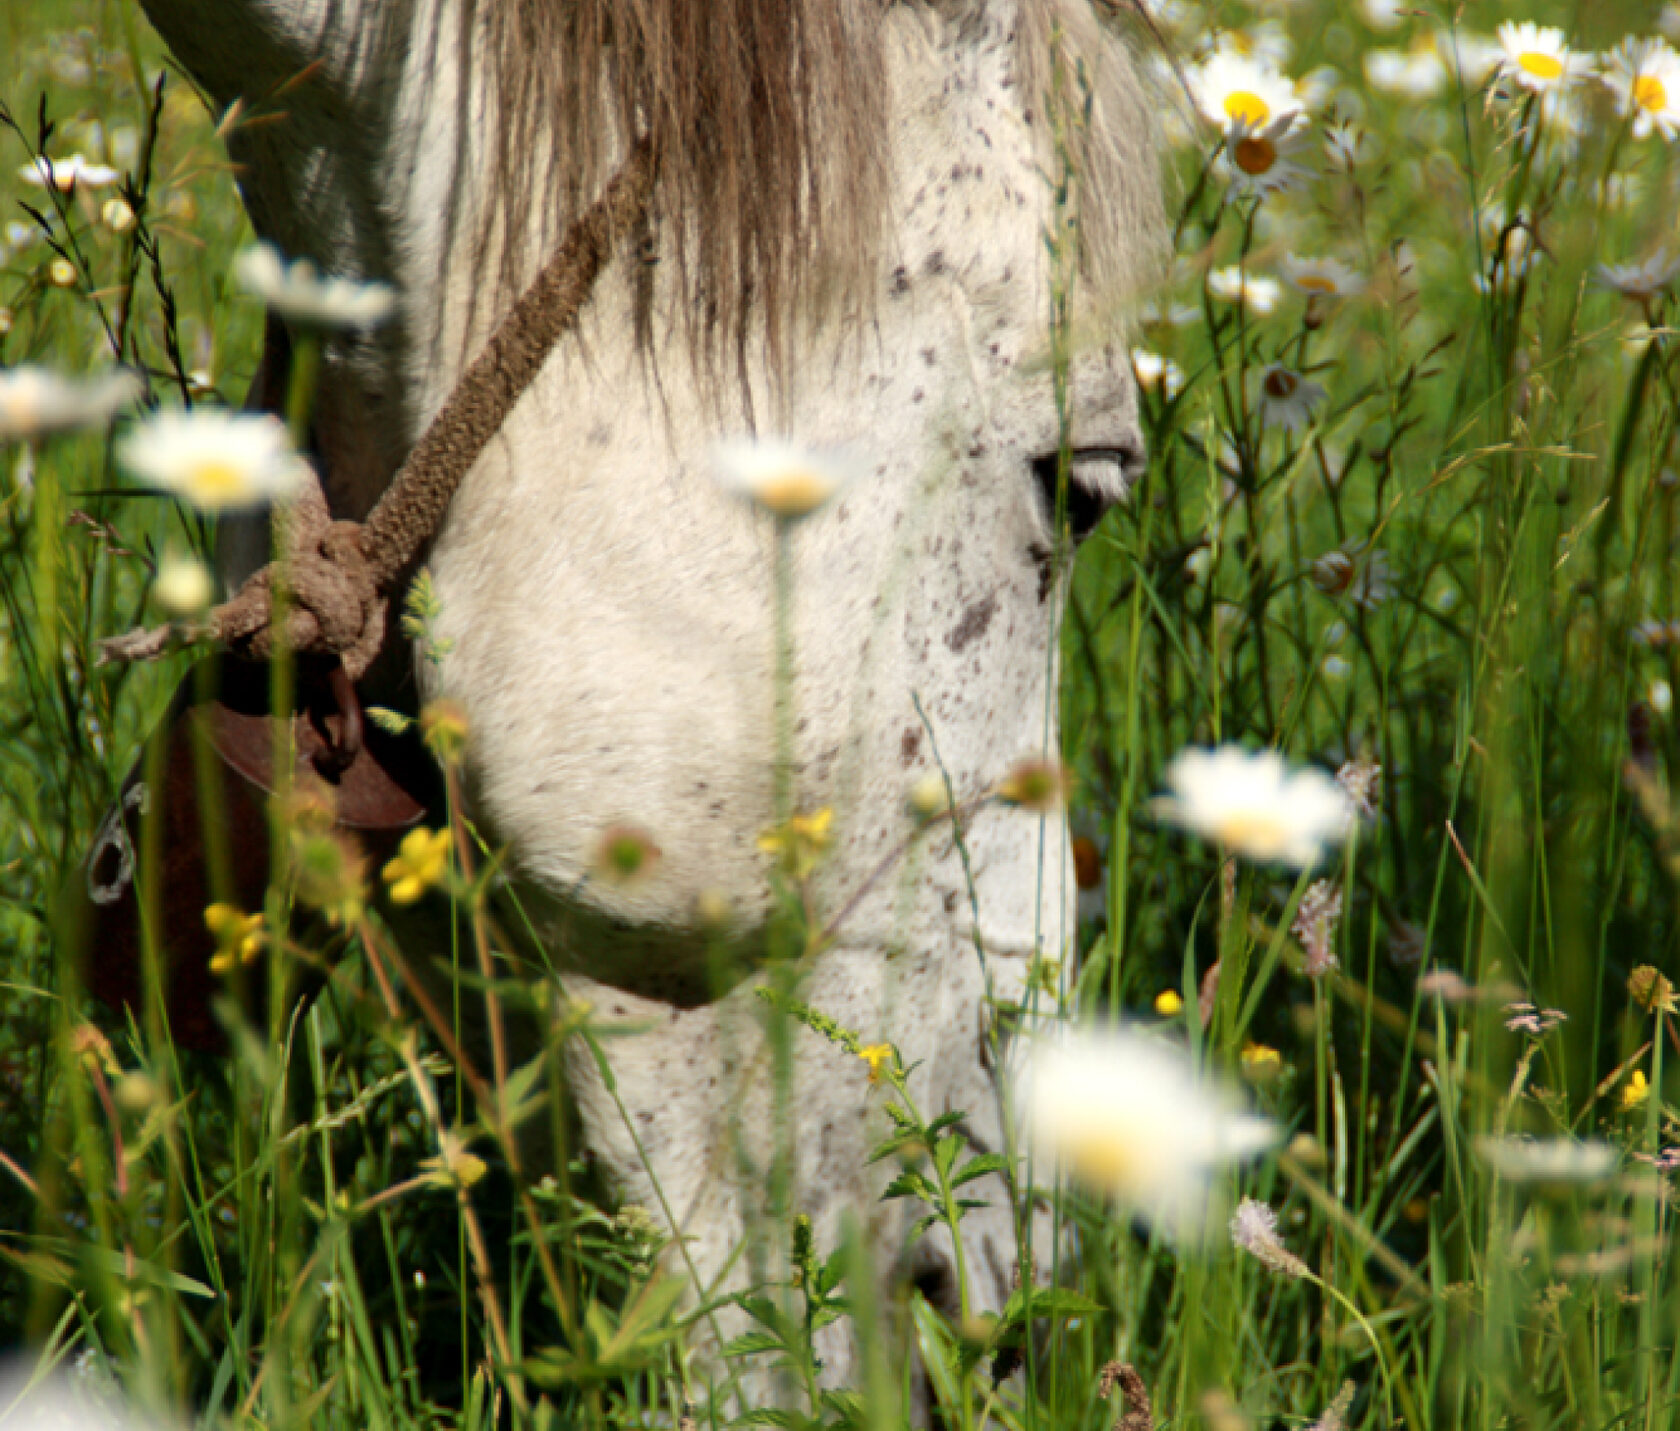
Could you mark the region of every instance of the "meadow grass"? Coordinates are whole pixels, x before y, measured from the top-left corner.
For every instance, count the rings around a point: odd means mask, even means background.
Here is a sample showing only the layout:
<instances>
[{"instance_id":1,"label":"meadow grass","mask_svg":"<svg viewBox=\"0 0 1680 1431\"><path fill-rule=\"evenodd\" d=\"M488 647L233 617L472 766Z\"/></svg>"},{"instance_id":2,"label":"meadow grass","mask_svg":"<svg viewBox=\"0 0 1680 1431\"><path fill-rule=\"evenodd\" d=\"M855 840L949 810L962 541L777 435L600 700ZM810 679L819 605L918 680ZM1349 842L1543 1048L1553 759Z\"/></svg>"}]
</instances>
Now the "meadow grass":
<instances>
[{"instance_id":1,"label":"meadow grass","mask_svg":"<svg viewBox=\"0 0 1680 1431\"><path fill-rule=\"evenodd\" d=\"M900 1424L916 1376L951 1427L1206 1426L1660 1428L1680 1421L1680 1298L1673 1258L1676 916L1679 845L1675 549L1677 384L1667 288L1630 301L1595 274L1672 242L1679 178L1664 136L1637 137L1596 80L1560 107L1473 66L1401 97L1370 82L1366 54L1485 34L1510 17L1561 24L1580 51L1655 32L1653 6L1396 11L1303 0L1269 11L1180 0L1157 14L1175 57L1258 51L1317 86L1288 189L1245 199L1186 101L1166 108L1177 267L1137 336L1151 464L1137 492L1104 520L1076 562L1061 653L1063 744L1085 888L1077 947L1045 950L1033 996L1073 1019L1131 1018L1186 1044L1288 1131L1287 1149L1227 1178L1226 1195L1269 1204L1286 1256L1153 1235L1090 1187L1061 1190L1058 1280L987 1322L872 1302L865 1247L816 1250L796 1216L760 1230L786 1270L746 1303L759 1329L728 1348L730 1366L781 1369L782 1399L747 1407L693 1351L711 1309L682 1298L682 1260L654 1209L611 1206L552 1097L553 1165L524 1170L510 1135L516 1104L557 1089L552 1061L496 1070L490 1084L453 1059L452 1009L430 1018L387 997L397 946L366 901L342 900L339 930L294 955L345 957L306 1015L240 1023L224 1059L174 1050L153 1008L123 1024L81 1002L50 911L182 667L97 667L95 641L138 620L161 552L207 547L200 519L123 485L104 434L5 450L0 493L0 1344L26 1341L158 1408L189 1409L210 1425ZM262 314L228 277L247 232L212 119L128 2L12 0L0 19L8 129L0 134L0 360L83 372L118 357L148 371L154 400L239 403L256 361ZM1165 769L1186 745L1263 745L1370 782L1371 812L1339 855L1306 877L1230 858L1156 818ZM870 1058L902 1194L960 1221L961 1130L925 1120L896 1061L790 1001L783 1012ZM104 208L119 188L82 189L59 204L15 175L41 145L122 168L135 225ZM1221 298L1209 269L1275 283L1292 255L1341 259L1360 291ZM452 804L464 961L484 928L487 860ZM810 1337L841 1317L865 1347L859 1386L824 1388ZM543 1015L555 1040L595 1038L586 1015L540 988L497 994ZM1538 1149L1557 1161L1539 1176L1519 1164Z\"/></svg>"}]
</instances>

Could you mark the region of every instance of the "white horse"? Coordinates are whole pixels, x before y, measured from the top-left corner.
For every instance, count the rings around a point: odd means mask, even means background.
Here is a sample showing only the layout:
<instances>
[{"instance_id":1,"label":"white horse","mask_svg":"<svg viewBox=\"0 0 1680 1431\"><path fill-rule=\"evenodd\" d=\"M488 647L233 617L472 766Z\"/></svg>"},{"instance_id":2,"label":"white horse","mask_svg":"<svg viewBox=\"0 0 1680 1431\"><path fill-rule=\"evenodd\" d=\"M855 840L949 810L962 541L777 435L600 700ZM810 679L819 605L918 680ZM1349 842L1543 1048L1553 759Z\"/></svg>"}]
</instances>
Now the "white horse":
<instances>
[{"instance_id":1,"label":"white horse","mask_svg":"<svg viewBox=\"0 0 1680 1431\"><path fill-rule=\"evenodd\" d=\"M719 488L708 471L718 439L755 428L844 452L866 475L792 535L796 808L834 807L836 839L814 878L815 906L828 918L862 894L803 976L801 998L873 1042L897 1045L926 1116L963 1109L976 1147L1003 1147L986 1000L1018 998L1036 952L1059 958L1073 924L1063 825L993 802L963 821L973 889L946 826L872 884L877 866L913 829L906 793L941 762L961 802L991 789L1019 758L1056 747L1052 478L1058 448L1072 448L1072 506L1086 519L1123 493L1144 462L1133 383L1113 313L1146 282L1158 248L1159 200L1149 106L1122 44L1084 0L143 0L158 30L218 105L245 104L228 137L258 233L330 272L395 286L401 321L372 339L335 341L326 352L318 424L332 506L362 516L496 319L624 153L633 127L659 154L653 213L640 249L607 269L576 335L560 346L460 489L431 553L442 661L421 666L424 687L465 707L474 816L506 845L568 992L635 1033L607 1042L623 1113L586 1053L567 1060L588 1141L629 1199L668 1211L702 1280L742 1281L736 1254L758 1196L744 1177L736 1132L761 1149L770 1088L751 985L707 993L705 908L725 901L744 945L766 925L770 866L756 839L773 821L773 654L770 523ZM849 1208L874 1228L877 1262L949 1295L951 1247L932 1235L907 1248L904 1204L883 1204L866 1153L880 1132L863 1063L800 1030L794 1058L795 1202L830 1246ZM975 1311L1000 1307L1019 1261L1012 1215L995 1185L963 1226ZM621 886L589 877L602 832L626 821L650 831L663 856L648 878ZM1070 285L1079 318L1058 406L1052 296Z\"/></svg>"}]
</instances>

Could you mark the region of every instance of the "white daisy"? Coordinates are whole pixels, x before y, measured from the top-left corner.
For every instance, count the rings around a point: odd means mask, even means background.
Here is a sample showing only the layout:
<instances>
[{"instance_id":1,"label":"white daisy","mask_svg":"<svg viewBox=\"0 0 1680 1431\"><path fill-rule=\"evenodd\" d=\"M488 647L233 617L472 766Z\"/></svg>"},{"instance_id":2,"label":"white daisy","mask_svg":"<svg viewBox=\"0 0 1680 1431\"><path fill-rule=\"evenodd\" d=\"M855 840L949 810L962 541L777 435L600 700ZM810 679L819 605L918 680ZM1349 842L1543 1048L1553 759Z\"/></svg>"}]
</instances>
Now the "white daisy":
<instances>
[{"instance_id":1,"label":"white daisy","mask_svg":"<svg viewBox=\"0 0 1680 1431\"><path fill-rule=\"evenodd\" d=\"M1432 42L1426 39L1424 43L1407 50L1373 49L1366 51L1362 61L1366 78L1372 89L1412 99L1428 99L1439 93L1447 84L1448 70Z\"/></svg>"},{"instance_id":2,"label":"white daisy","mask_svg":"<svg viewBox=\"0 0 1680 1431\"><path fill-rule=\"evenodd\" d=\"M1202 1231L1211 1178L1223 1165L1254 1156L1277 1143L1280 1131L1269 1121L1243 1112L1233 1099L1201 1077L1181 1049L1127 1028L1103 1032L1068 1032L1059 1040L1039 1042L1030 1052L1023 1103L1029 1133L1040 1156L1059 1163L1075 1177L1111 1195L1162 1232L1183 1238Z\"/></svg>"},{"instance_id":3,"label":"white daisy","mask_svg":"<svg viewBox=\"0 0 1680 1431\"><path fill-rule=\"evenodd\" d=\"M1311 766L1292 770L1275 750L1250 751L1232 744L1215 749L1188 748L1176 755L1165 773L1171 793L1154 801L1155 815L1251 859L1304 867L1315 863L1328 845L1340 843L1355 825L1354 804L1331 776Z\"/></svg>"},{"instance_id":4,"label":"white daisy","mask_svg":"<svg viewBox=\"0 0 1680 1431\"><path fill-rule=\"evenodd\" d=\"M1566 1138L1540 1139L1513 1137L1480 1137L1476 1143L1477 1151L1498 1176L1513 1182L1550 1183L1596 1182L1607 1178L1617 1166L1617 1151L1612 1145L1596 1140L1577 1140Z\"/></svg>"},{"instance_id":5,"label":"white daisy","mask_svg":"<svg viewBox=\"0 0 1680 1431\"><path fill-rule=\"evenodd\" d=\"M1352 297L1362 293L1367 283L1364 277L1336 259L1328 257L1303 257L1292 253L1284 256L1282 263L1283 277L1290 286L1307 295L1323 299Z\"/></svg>"},{"instance_id":6,"label":"white daisy","mask_svg":"<svg viewBox=\"0 0 1680 1431\"><path fill-rule=\"evenodd\" d=\"M50 187L60 192L67 192L76 187L99 187L115 183L121 176L117 170L106 165L89 162L79 152L62 159L54 160L42 155L18 169L19 177L29 184L43 188Z\"/></svg>"},{"instance_id":7,"label":"white daisy","mask_svg":"<svg viewBox=\"0 0 1680 1431\"><path fill-rule=\"evenodd\" d=\"M1472 87L1479 85L1502 64L1505 58L1505 50L1499 42L1485 35L1465 30L1449 30L1442 28L1436 34L1436 49L1449 73L1458 76L1464 85Z\"/></svg>"},{"instance_id":8,"label":"white daisy","mask_svg":"<svg viewBox=\"0 0 1680 1431\"><path fill-rule=\"evenodd\" d=\"M1169 400L1177 395L1184 387L1184 372L1172 359L1145 349L1133 348L1130 355L1134 373L1139 387L1144 391L1161 393Z\"/></svg>"},{"instance_id":9,"label":"white daisy","mask_svg":"<svg viewBox=\"0 0 1680 1431\"><path fill-rule=\"evenodd\" d=\"M1402 17L1401 12L1402 0L1359 0L1358 8L1365 23L1374 29L1386 31L1396 28L1401 22Z\"/></svg>"},{"instance_id":10,"label":"white daisy","mask_svg":"<svg viewBox=\"0 0 1680 1431\"><path fill-rule=\"evenodd\" d=\"M135 373L118 369L88 378L67 378L40 367L26 365L0 371L0 445L12 441L35 442L49 436L107 422L139 395L143 384Z\"/></svg>"},{"instance_id":11,"label":"white daisy","mask_svg":"<svg viewBox=\"0 0 1680 1431\"><path fill-rule=\"evenodd\" d=\"M284 425L272 415L199 409L157 412L129 431L118 444L118 458L139 482L171 493L204 511L213 512L250 507L291 497L303 479L302 461L292 449Z\"/></svg>"},{"instance_id":12,"label":"white daisy","mask_svg":"<svg viewBox=\"0 0 1680 1431\"><path fill-rule=\"evenodd\" d=\"M1227 130L1222 158L1222 168L1229 178L1232 195L1252 195L1260 197L1283 191L1305 176L1306 170L1293 160L1303 142L1290 134L1294 116L1285 114L1264 125L1255 125L1244 119L1235 119Z\"/></svg>"},{"instance_id":13,"label":"white daisy","mask_svg":"<svg viewBox=\"0 0 1680 1431\"><path fill-rule=\"evenodd\" d=\"M1664 250L1659 250L1643 262L1617 265L1600 263L1595 266L1595 278L1602 285L1628 298L1644 301L1654 298L1669 286L1680 273L1680 257L1671 256Z\"/></svg>"},{"instance_id":14,"label":"white daisy","mask_svg":"<svg viewBox=\"0 0 1680 1431\"><path fill-rule=\"evenodd\" d=\"M1663 41L1628 38L1603 58L1599 76L1617 97L1624 112L1631 113L1633 136L1642 139L1656 129L1668 140L1680 133L1680 55Z\"/></svg>"},{"instance_id":15,"label":"white daisy","mask_svg":"<svg viewBox=\"0 0 1680 1431\"><path fill-rule=\"evenodd\" d=\"M1242 304L1257 315L1268 315L1275 309L1281 297L1281 287L1275 279L1245 271L1238 265L1209 271L1205 282L1209 293L1222 301Z\"/></svg>"},{"instance_id":16,"label":"white daisy","mask_svg":"<svg viewBox=\"0 0 1680 1431\"><path fill-rule=\"evenodd\" d=\"M857 477L856 467L839 453L814 451L785 438L742 438L720 445L715 455L714 474L725 490L746 498L780 519L789 520L805 517L830 501Z\"/></svg>"},{"instance_id":17,"label":"white daisy","mask_svg":"<svg viewBox=\"0 0 1680 1431\"><path fill-rule=\"evenodd\" d=\"M284 317L300 324L323 328L373 327L389 318L395 306L395 291L387 284L321 275L309 259L286 260L275 246L261 243L242 252L235 261L235 272L241 286Z\"/></svg>"},{"instance_id":18,"label":"white daisy","mask_svg":"<svg viewBox=\"0 0 1680 1431\"><path fill-rule=\"evenodd\" d=\"M1262 421L1268 425L1281 427L1285 432L1294 432L1310 426L1316 412L1328 395L1324 387L1280 363L1273 363L1260 372L1256 382L1256 401Z\"/></svg>"},{"instance_id":19,"label":"white daisy","mask_svg":"<svg viewBox=\"0 0 1680 1431\"><path fill-rule=\"evenodd\" d=\"M1302 107L1292 82L1269 65L1223 50L1215 52L1192 76L1191 83L1199 107L1207 118L1227 131L1239 121L1252 126L1268 126L1283 116L1298 114Z\"/></svg>"},{"instance_id":20,"label":"white daisy","mask_svg":"<svg viewBox=\"0 0 1680 1431\"><path fill-rule=\"evenodd\" d=\"M1503 53L1502 71L1523 88L1535 93L1545 93L1563 88L1580 78L1585 68L1581 58L1567 47L1562 30L1554 27L1542 27L1531 21L1508 22L1499 25L1496 36Z\"/></svg>"}]
</instances>

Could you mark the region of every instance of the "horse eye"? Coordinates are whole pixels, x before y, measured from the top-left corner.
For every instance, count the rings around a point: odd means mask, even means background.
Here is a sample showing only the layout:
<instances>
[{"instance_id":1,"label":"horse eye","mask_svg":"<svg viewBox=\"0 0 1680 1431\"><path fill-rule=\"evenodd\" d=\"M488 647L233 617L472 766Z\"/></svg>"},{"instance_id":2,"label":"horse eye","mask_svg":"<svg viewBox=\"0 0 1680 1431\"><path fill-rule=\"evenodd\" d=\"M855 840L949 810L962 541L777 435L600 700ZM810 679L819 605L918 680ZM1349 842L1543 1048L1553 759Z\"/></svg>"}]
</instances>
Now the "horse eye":
<instances>
[{"instance_id":1,"label":"horse eye","mask_svg":"<svg viewBox=\"0 0 1680 1431\"><path fill-rule=\"evenodd\" d=\"M1109 506L1128 489L1129 483L1125 453L1116 448L1078 448L1068 453L1069 463L1066 502L1068 529L1075 543L1081 542L1092 532ZM1032 465L1047 522L1053 526L1056 512L1059 454L1053 453L1033 459Z\"/></svg>"}]
</instances>

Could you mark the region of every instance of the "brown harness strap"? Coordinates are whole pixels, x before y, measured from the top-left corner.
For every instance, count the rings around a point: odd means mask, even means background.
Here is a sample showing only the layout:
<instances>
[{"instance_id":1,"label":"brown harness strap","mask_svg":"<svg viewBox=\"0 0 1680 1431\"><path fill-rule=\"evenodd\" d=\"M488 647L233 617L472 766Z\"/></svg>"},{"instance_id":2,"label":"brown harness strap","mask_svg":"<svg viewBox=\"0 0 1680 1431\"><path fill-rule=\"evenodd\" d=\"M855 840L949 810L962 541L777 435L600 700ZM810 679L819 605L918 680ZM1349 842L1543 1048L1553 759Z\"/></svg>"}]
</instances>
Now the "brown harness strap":
<instances>
[{"instance_id":1,"label":"brown harness strap","mask_svg":"<svg viewBox=\"0 0 1680 1431\"><path fill-rule=\"evenodd\" d=\"M558 249L472 361L364 523L333 520L317 482L306 488L292 508L286 560L258 570L229 601L213 609L203 623L184 632L190 639L215 641L254 661L268 658L274 643L270 627L274 584L282 581L289 596L284 642L295 653L339 657L352 682L361 678L382 647L390 589L436 533L455 491L562 337L573 328L601 272L624 237L644 218L652 186L654 162L650 144L642 140L596 201L569 227ZM181 628L168 625L109 638L101 643L103 660L146 660L162 655Z\"/></svg>"}]
</instances>

